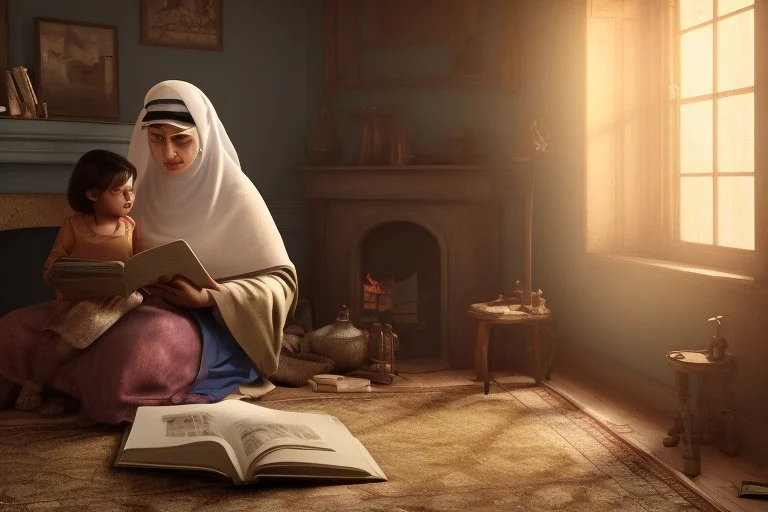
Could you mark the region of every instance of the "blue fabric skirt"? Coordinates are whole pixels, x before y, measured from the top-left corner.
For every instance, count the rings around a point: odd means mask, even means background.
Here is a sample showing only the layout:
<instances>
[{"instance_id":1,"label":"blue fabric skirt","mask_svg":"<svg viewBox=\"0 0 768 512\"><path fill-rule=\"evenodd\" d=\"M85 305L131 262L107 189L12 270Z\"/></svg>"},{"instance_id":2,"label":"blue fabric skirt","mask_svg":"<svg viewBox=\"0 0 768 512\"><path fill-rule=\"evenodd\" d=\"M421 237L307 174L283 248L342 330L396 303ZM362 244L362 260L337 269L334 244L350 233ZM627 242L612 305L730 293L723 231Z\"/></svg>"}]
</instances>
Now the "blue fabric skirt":
<instances>
[{"instance_id":1,"label":"blue fabric skirt","mask_svg":"<svg viewBox=\"0 0 768 512\"><path fill-rule=\"evenodd\" d=\"M221 325L215 318L213 314L213 308L200 308L188 310L199 326L203 342L201 362L197 377L189 393L206 396L212 402L219 401L231 393L237 391L240 385L256 381L259 377L257 371L248 357L225 326Z\"/></svg>"}]
</instances>

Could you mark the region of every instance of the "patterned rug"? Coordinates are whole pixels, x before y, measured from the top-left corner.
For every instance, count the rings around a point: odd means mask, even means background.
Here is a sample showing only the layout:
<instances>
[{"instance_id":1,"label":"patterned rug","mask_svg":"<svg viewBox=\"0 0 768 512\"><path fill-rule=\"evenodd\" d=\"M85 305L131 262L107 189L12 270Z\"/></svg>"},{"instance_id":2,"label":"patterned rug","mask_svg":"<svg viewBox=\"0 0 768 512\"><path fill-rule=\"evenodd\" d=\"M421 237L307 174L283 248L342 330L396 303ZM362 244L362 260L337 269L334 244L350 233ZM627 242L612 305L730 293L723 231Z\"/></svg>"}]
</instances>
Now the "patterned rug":
<instances>
[{"instance_id":1,"label":"patterned rug","mask_svg":"<svg viewBox=\"0 0 768 512\"><path fill-rule=\"evenodd\" d=\"M362 442L387 475L389 482L342 485L296 485L235 487L217 477L166 470L118 469L111 467L122 432L118 427L77 428L70 426L0 426L0 510L99 510L194 511L288 510L292 512L343 511L551 511L719 511L658 461L637 450L549 388L537 387L506 390L495 387L484 397L476 386L407 392L316 396L311 398L260 403L265 406L292 411L324 411L339 417Z\"/></svg>"}]
</instances>

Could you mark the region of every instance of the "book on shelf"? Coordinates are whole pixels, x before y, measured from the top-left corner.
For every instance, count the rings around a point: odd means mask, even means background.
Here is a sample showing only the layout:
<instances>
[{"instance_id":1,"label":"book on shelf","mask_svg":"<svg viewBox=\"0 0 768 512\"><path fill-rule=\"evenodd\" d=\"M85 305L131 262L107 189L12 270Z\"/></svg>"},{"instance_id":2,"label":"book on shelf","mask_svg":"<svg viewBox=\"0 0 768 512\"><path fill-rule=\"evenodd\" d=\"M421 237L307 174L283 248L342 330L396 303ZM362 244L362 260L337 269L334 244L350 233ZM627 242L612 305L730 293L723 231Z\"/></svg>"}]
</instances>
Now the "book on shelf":
<instances>
[{"instance_id":1,"label":"book on shelf","mask_svg":"<svg viewBox=\"0 0 768 512\"><path fill-rule=\"evenodd\" d=\"M38 101L33 87L28 75L28 71L26 67L22 66L15 66L11 68L12 74L20 95L22 106L22 115L26 118L36 118Z\"/></svg>"},{"instance_id":2,"label":"book on shelf","mask_svg":"<svg viewBox=\"0 0 768 512\"><path fill-rule=\"evenodd\" d=\"M386 476L367 450L336 417L327 414L276 410L239 400L225 400L211 404L188 404L172 406L142 406L138 408L133 424L127 427L114 464L117 468L139 467L176 469L208 472L230 479L235 485L252 484L265 479L279 479L358 482L387 480Z\"/></svg>"},{"instance_id":3,"label":"book on shelf","mask_svg":"<svg viewBox=\"0 0 768 512\"><path fill-rule=\"evenodd\" d=\"M17 117L21 116L23 112L21 99L10 70L5 70L4 75L4 83L8 94L9 114L13 117Z\"/></svg>"},{"instance_id":4,"label":"book on shelf","mask_svg":"<svg viewBox=\"0 0 768 512\"><path fill-rule=\"evenodd\" d=\"M316 374L307 381L314 392L368 392L372 391L370 379L355 377L333 374Z\"/></svg>"},{"instance_id":5,"label":"book on shelf","mask_svg":"<svg viewBox=\"0 0 768 512\"><path fill-rule=\"evenodd\" d=\"M137 253L125 262L84 259L67 257L60 257L51 265L50 278L64 299L75 299L99 296L127 296L140 288L156 283L161 276L181 275L202 287L212 287L213 280L188 244L182 240L177 240Z\"/></svg>"}]
</instances>

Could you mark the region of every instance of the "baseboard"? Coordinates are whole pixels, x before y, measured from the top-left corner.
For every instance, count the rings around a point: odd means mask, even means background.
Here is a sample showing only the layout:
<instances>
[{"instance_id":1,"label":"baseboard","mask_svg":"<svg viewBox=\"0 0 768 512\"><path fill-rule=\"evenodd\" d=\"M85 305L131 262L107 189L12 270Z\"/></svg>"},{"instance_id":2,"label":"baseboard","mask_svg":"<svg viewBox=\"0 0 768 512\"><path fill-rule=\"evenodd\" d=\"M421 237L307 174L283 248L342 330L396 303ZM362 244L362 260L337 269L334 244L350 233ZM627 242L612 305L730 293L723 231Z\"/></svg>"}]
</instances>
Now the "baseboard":
<instances>
[{"instance_id":1,"label":"baseboard","mask_svg":"<svg viewBox=\"0 0 768 512\"><path fill-rule=\"evenodd\" d=\"M583 347L568 343L562 343L557 349L557 365L554 371L572 371L581 375L588 375L593 379L611 388L619 390L629 398L635 400L660 413L672 418L677 414L678 408L676 391L673 389L601 356L588 351ZM757 461L768 461L768 425L752 420L735 411L736 430L741 454Z\"/></svg>"},{"instance_id":2,"label":"baseboard","mask_svg":"<svg viewBox=\"0 0 768 512\"><path fill-rule=\"evenodd\" d=\"M677 413L677 396L674 389L668 387L583 348L569 343L560 343L557 349L557 365L554 370L572 371L581 375L587 375L591 378L611 388L620 390L629 397L671 418Z\"/></svg>"}]
</instances>

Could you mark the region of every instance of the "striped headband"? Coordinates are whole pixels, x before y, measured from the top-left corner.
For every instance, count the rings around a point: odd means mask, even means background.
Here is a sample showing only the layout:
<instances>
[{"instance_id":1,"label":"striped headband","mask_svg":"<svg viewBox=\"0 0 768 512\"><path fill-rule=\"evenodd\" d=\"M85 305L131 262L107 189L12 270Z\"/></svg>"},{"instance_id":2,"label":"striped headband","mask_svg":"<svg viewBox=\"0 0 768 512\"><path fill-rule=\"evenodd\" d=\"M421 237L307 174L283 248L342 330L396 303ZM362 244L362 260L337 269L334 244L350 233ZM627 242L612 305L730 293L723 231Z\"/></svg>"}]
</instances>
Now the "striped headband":
<instances>
[{"instance_id":1,"label":"striped headband","mask_svg":"<svg viewBox=\"0 0 768 512\"><path fill-rule=\"evenodd\" d=\"M148 102L145 106L147 113L142 119L142 125L145 127L154 124L170 124L185 129L195 126L194 120L186 106L181 99L156 99Z\"/></svg>"}]
</instances>

